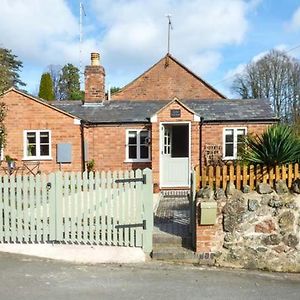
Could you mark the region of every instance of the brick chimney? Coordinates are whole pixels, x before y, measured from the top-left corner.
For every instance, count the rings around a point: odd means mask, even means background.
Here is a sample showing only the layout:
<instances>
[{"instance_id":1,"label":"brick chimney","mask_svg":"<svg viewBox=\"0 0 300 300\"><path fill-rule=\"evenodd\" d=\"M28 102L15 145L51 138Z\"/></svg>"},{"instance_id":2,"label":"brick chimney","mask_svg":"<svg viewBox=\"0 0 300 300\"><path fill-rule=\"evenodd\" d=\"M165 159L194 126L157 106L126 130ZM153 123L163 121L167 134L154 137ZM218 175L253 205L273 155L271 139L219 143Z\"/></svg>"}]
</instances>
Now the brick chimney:
<instances>
[{"instance_id":1,"label":"brick chimney","mask_svg":"<svg viewBox=\"0 0 300 300\"><path fill-rule=\"evenodd\" d=\"M98 103L103 101L104 99L105 101L105 72L104 68L100 64L100 57L99 53L91 53L91 65L85 67L85 91L84 104L94 103Z\"/></svg>"}]
</instances>

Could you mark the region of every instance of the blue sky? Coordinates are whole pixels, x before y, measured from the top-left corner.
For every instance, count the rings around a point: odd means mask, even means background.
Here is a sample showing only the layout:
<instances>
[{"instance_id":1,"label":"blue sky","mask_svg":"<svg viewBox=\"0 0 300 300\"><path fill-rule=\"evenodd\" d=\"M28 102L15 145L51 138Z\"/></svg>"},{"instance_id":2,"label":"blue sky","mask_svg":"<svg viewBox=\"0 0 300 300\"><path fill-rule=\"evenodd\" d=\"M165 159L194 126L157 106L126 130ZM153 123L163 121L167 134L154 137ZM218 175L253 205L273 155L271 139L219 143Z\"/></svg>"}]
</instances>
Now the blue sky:
<instances>
[{"instance_id":1,"label":"blue sky","mask_svg":"<svg viewBox=\"0 0 300 300\"><path fill-rule=\"evenodd\" d=\"M82 60L84 65L89 64L90 52L97 51L101 53L101 60L106 70L106 82L112 86L122 86L131 81L166 54L167 40L167 13L171 14L174 28L171 34L171 54L226 95L232 97L230 87L234 74L241 71L246 64L273 48L288 50L300 44L300 2L295 0L113 0L82 0L86 13L83 24ZM11 49L23 62L22 80L27 84L27 91L36 95L38 89L40 77L50 63L63 65L69 62L79 66L79 0L0 0L1 8L0 31L0 46ZM300 47L288 53L300 59Z\"/></svg>"}]
</instances>

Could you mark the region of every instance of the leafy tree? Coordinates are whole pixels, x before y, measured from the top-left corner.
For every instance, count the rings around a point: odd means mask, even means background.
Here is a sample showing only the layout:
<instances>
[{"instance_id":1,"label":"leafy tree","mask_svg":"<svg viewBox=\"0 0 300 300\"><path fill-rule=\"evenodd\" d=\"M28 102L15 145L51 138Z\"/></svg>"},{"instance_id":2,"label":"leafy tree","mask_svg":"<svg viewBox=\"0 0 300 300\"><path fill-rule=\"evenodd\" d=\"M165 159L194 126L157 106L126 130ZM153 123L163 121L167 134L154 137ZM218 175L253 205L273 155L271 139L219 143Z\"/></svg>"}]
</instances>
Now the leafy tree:
<instances>
[{"instance_id":1,"label":"leafy tree","mask_svg":"<svg viewBox=\"0 0 300 300\"><path fill-rule=\"evenodd\" d=\"M0 102L0 150L4 148L6 143L6 131L4 123L5 116L6 116L7 109L4 103L2 102Z\"/></svg>"},{"instance_id":2,"label":"leafy tree","mask_svg":"<svg viewBox=\"0 0 300 300\"><path fill-rule=\"evenodd\" d=\"M60 99L59 88L59 82L62 68L60 65L56 65L52 64L47 67L48 71L50 74L52 80L53 86L53 88L55 99Z\"/></svg>"},{"instance_id":3,"label":"leafy tree","mask_svg":"<svg viewBox=\"0 0 300 300\"><path fill-rule=\"evenodd\" d=\"M52 81L50 73L45 73L43 74L42 74L40 82L39 92L38 96L43 99L48 100L54 100L54 94Z\"/></svg>"},{"instance_id":4,"label":"leafy tree","mask_svg":"<svg viewBox=\"0 0 300 300\"><path fill-rule=\"evenodd\" d=\"M246 137L245 142L245 149L242 158L245 162L255 164L263 164L269 166L275 166L276 164L280 164L300 162L300 139L291 128L287 125L273 125L266 130L261 136L250 136Z\"/></svg>"},{"instance_id":5,"label":"leafy tree","mask_svg":"<svg viewBox=\"0 0 300 300\"><path fill-rule=\"evenodd\" d=\"M120 87L116 87L114 86L110 88L110 90L111 94L115 93L121 90L121 88Z\"/></svg>"},{"instance_id":6,"label":"leafy tree","mask_svg":"<svg viewBox=\"0 0 300 300\"><path fill-rule=\"evenodd\" d=\"M84 99L84 96L85 92L80 90L81 91L75 91L71 93L70 100L80 100Z\"/></svg>"},{"instance_id":7,"label":"leafy tree","mask_svg":"<svg viewBox=\"0 0 300 300\"><path fill-rule=\"evenodd\" d=\"M80 82L79 69L73 65L69 63L62 68L58 85L60 98L62 100L78 100L78 98L83 99L78 96L83 94L80 91Z\"/></svg>"},{"instance_id":8,"label":"leafy tree","mask_svg":"<svg viewBox=\"0 0 300 300\"><path fill-rule=\"evenodd\" d=\"M2 93L6 90L13 86L17 87L19 86L23 86L27 85L23 82L22 82L20 78L19 73L23 66L21 61L18 60L16 55L12 54L12 51L8 49L2 48L0 48L0 93Z\"/></svg>"},{"instance_id":9,"label":"leafy tree","mask_svg":"<svg viewBox=\"0 0 300 300\"><path fill-rule=\"evenodd\" d=\"M300 107L300 62L296 59L288 55L284 52L276 50L272 50L257 61L249 63L241 74L237 75L232 85L232 90L243 98L269 98L277 116L287 122L294 122Z\"/></svg>"}]
</instances>

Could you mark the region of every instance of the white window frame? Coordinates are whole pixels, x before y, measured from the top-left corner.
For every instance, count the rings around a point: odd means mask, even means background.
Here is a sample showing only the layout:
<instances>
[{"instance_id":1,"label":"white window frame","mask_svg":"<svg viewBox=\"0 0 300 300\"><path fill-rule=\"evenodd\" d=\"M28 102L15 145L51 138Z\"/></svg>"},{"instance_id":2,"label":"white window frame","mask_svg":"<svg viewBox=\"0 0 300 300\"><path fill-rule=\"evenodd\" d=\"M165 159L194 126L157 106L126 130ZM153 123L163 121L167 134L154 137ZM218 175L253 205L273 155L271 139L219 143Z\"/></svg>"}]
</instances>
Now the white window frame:
<instances>
[{"instance_id":1,"label":"white window frame","mask_svg":"<svg viewBox=\"0 0 300 300\"><path fill-rule=\"evenodd\" d=\"M46 130L24 130L23 133L23 159L21 160L52 160L51 151L51 130L44 129ZM40 153L40 133L42 132L48 132L49 134L49 155L47 156L41 156ZM36 148L37 146L36 153L38 155L34 156L28 156L27 153L27 133L35 133L36 135Z\"/></svg>"},{"instance_id":2,"label":"white window frame","mask_svg":"<svg viewBox=\"0 0 300 300\"><path fill-rule=\"evenodd\" d=\"M227 128L223 128L223 159L226 160L236 160L237 158L237 131L239 130L243 130L245 131L245 135L247 135L247 127L225 127ZM226 152L226 130L233 130L233 156L225 156Z\"/></svg>"},{"instance_id":3,"label":"white window frame","mask_svg":"<svg viewBox=\"0 0 300 300\"><path fill-rule=\"evenodd\" d=\"M0 161L3 161L4 159L4 149L2 146L0 149Z\"/></svg>"},{"instance_id":4,"label":"white window frame","mask_svg":"<svg viewBox=\"0 0 300 300\"><path fill-rule=\"evenodd\" d=\"M151 162L151 145L149 142L148 149L148 159L140 158L140 133L142 132L146 132L148 133L148 137L150 140L150 137L151 131L147 129L126 129L126 139L125 143L126 153L126 157L125 162ZM137 133L137 158L135 159L129 158L129 132L131 132L133 131Z\"/></svg>"}]
</instances>

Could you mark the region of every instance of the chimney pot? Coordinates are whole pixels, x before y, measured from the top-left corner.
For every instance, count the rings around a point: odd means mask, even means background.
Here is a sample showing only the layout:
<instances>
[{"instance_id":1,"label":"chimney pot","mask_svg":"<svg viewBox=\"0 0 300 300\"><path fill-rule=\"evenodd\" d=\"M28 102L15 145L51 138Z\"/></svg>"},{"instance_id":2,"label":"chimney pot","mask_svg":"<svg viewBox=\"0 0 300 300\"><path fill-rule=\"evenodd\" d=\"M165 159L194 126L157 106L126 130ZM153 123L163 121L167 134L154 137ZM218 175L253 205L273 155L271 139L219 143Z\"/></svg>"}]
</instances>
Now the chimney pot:
<instances>
[{"instance_id":1,"label":"chimney pot","mask_svg":"<svg viewBox=\"0 0 300 300\"><path fill-rule=\"evenodd\" d=\"M93 53L91 53L91 65L94 66L99 66L100 64L100 54L95 52Z\"/></svg>"}]
</instances>

